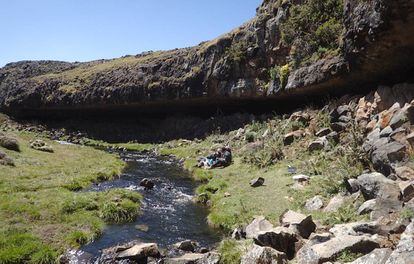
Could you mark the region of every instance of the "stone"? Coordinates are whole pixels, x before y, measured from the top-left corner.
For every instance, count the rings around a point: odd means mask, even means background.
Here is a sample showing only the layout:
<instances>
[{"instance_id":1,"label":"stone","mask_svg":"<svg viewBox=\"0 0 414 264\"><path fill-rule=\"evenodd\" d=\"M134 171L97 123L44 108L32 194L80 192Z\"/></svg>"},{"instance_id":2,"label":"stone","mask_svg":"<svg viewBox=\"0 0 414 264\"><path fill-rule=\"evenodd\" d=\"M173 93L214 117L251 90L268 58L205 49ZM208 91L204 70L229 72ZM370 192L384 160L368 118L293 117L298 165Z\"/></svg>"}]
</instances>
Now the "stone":
<instances>
[{"instance_id":1,"label":"stone","mask_svg":"<svg viewBox=\"0 0 414 264\"><path fill-rule=\"evenodd\" d=\"M264 216L258 216L247 226L245 231L246 233L246 238L252 239L252 238L256 237L259 232L264 231L270 230L274 227L273 226L268 220L266 220Z\"/></svg>"},{"instance_id":2,"label":"stone","mask_svg":"<svg viewBox=\"0 0 414 264\"><path fill-rule=\"evenodd\" d=\"M331 129L334 131L339 133L345 130L346 130L346 129L348 125L347 123L339 122L335 122L331 124Z\"/></svg>"},{"instance_id":3,"label":"stone","mask_svg":"<svg viewBox=\"0 0 414 264\"><path fill-rule=\"evenodd\" d=\"M319 196L316 196L307 200L305 204L305 209L309 211L316 211L322 209L324 204L321 196L317 195Z\"/></svg>"},{"instance_id":4,"label":"stone","mask_svg":"<svg viewBox=\"0 0 414 264\"><path fill-rule=\"evenodd\" d=\"M327 135L326 134L326 139L330 142L337 144L339 143L340 139L339 134L336 132L334 131L332 132Z\"/></svg>"},{"instance_id":5,"label":"stone","mask_svg":"<svg viewBox=\"0 0 414 264\"><path fill-rule=\"evenodd\" d=\"M232 233L231 237L236 240L245 239L246 237L246 231L242 228L235 228Z\"/></svg>"},{"instance_id":6,"label":"stone","mask_svg":"<svg viewBox=\"0 0 414 264\"><path fill-rule=\"evenodd\" d=\"M259 177L250 181L250 186L253 187L259 187L263 185L265 181L265 179L261 177Z\"/></svg>"},{"instance_id":7,"label":"stone","mask_svg":"<svg viewBox=\"0 0 414 264\"><path fill-rule=\"evenodd\" d=\"M300 123L305 123L309 122L310 118L310 115L308 113L300 111L296 112L295 112L290 116L290 120L295 121L302 122Z\"/></svg>"},{"instance_id":8,"label":"stone","mask_svg":"<svg viewBox=\"0 0 414 264\"><path fill-rule=\"evenodd\" d=\"M174 244L174 247L180 250L186 251L189 252L194 252L197 245L197 243L193 241L189 240L185 240Z\"/></svg>"},{"instance_id":9,"label":"stone","mask_svg":"<svg viewBox=\"0 0 414 264\"><path fill-rule=\"evenodd\" d=\"M261 247L256 245L252 245L246 254L242 256L241 260L241 264L286 264L288 263L287 258L285 253L276 250L270 247Z\"/></svg>"},{"instance_id":10,"label":"stone","mask_svg":"<svg viewBox=\"0 0 414 264\"><path fill-rule=\"evenodd\" d=\"M346 198L340 194L339 194L331 198L331 199L327 205L324 209L323 211L326 212L336 212L339 208L343 206L346 201Z\"/></svg>"},{"instance_id":11,"label":"stone","mask_svg":"<svg viewBox=\"0 0 414 264\"><path fill-rule=\"evenodd\" d=\"M138 244L131 247L118 253L116 257L117 260L127 259L130 260L143 261L141 260L146 259L149 257L159 257L160 255L157 244L153 243L141 243L143 244Z\"/></svg>"},{"instance_id":12,"label":"stone","mask_svg":"<svg viewBox=\"0 0 414 264\"><path fill-rule=\"evenodd\" d=\"M382 130L381 131L379 136L382 137L389 137L393 131L393 129L389 126L388 126Z\"/></svg>"},{"instance_id":13,"label":"stone","mask_svg":"<svg viewBox=\"0 0 414 264\"><path fill-rule=\"evenodd\" d=\"M14 166L14 162L13 159L12 159L5 153L0 150L0 165L10 166Z\"/></svg>"},{"instance_id":14,"label":"stone","mask_svg":"<svg viewBox=\"0 0 414 264\"><path fill-rule=\"evenodd\" d=\"M313 222L312 217L311 215L306 215L292 211L293 210L289 210L282 214L282 215L280 219L280 224L285 227L287 227L293 230L303 238L307 238L314 232L316 228L316 224Z\"/></svg>"},{"instance_id":15,"label":"stone","mask_svg":"<svg viewBox=\"0 0 414 264\"><path fill-rule=\"evenodd\" d=\"M399 179L403 180L404 181L409 181L414 180L414 170L411 168L406 166L403 166L395 168L395 173Z\"/></svg>"},{"instance_id":16,"label":"stone","mask_svg":"<svg viewBox=\"0 0 414 264\"><path fill-rule=\"evenodd\" d=\"M140 186L145 188L145 190L149 190L153 189L155 185L154 182L146 178L145 178L141 180L140 185Z\"/></svg>"},{"instance_id":17,"label":"stone","mask_svg":"<svg viewBox=\"0 0 414 264\"><path fill-rule=\"evenodd\" d=\"M314 244L314 242L307 244L300 249L296 257L297 263L306 264L317 264L326 262L332 260L340 254L345 251L355 253L359 253L366 254L379 247L379 244L374 240L367 236L362 236L342 235L344 236L335 237L328 240L324 242Z\"/></svg>"},{"instance_id":18,"label":"stone","mask_svg":"<svg viewBox=\"0 0 414 264\"><path fill-rule=\"evenodd\" d=\"M414 132L411 133L406 136L406 139L413 148L414 146Z\"/></svg>"},{"instance_id":19,"label":"stone","mask_svg":"<svg viewBox=\"0 0 414 264\"><path fill-rule=\"evenodd\" d=\"M350 112L350 108L349 105L341 105L343 106L339 106L336 110L336 112L337 112L339 116L343 116L349 113Z\"/></svg>"},{"instance_id":20,"label":"stone","mask_svg":"<svg viewBox=\"0 0 414 264\"><path fill-rule=\"evenodd\" d=\"M377 220L389 215L395 212L399 212L402 208L402 202L397 199L390 199L376 198L377 202L375 204L374 209L370 214L370 219L373 220Z\"/></svg>"},{"instance_id":21,"label":"stone","mask_svg":"<svg viewBox=\"0 0 414 264\"><path fill-rule=\"evenodd\" d=\"M369 234L375 234L378 228L378 226L376 222L352 222L354 223L338 224L334 225L329 231L336 237L338 237L348 235L356 236L360 235Z\"/></svg>"},{"instance_id":22,"label":"stone","mask_svg":"<svg viewBox=\"0 0 414 264\"><path fill-rule=\"evenodd\" d=\"M254 238L255 243L261 246L267 246L282 252L287 255L288 259L292 259L295 254L295 243L298 242L298 238L295 232L289 228L283 227L277 227L266 231L262 231L258 233Z\"/></svg>"},{"instance_id":23,"label":"stone","mask_svg":"<svg viewBox=\"0 0 414 264\"><path fill-rule=\"evenodd\" d=\"M296 138L297 139L302 138L304 135L304 131L302 130L297 130L286 134L284 137L283 141L285 146L292 144Z\"/></svg>"},{"instance_id":24,"label":"stone","mask_svg":"<svg viewBox=\"0 0 414 264\"><path fill-rule=\"evenodd\" d=\"M363 174L358 177L358 181L360 186L360 189L366 201L367 200L374 199L378 197L385 199L393 199L398 200L400 195L399 188L395 182L387 178L381 173L373 172L374 173Z\"/></svg>"},{"instance_id":25,"label":"stone","mask_svg":"<svg viewBox=\"0 0 414 264\"><path fill-rule=\"evenodd\" d=\"M308 149L310 152L322 150L326 148L329 144L329 143L326 137L321 137L314 141L309 144Z\"/></svg>"},{"instance_id":26,"label":"stone","mask_svg":"<svg viewBox=\"0 0 414 264\"><path fill-rule=\"evenodd\" d=\"M340 116L338 119L339 122L344 123L348 123L352 121L352 118L348 116Z\"/></svg>"},{"instance_id":27,"label":"stone","mask_svg":"<svg viewBox=\"0 0 414 264\"><path fill-rule=\"evenodd\" d=\"M314 134L318 137L322 137L328 135L330 132L331 134L331 129L329 128L324 128L322 129L315 133L317 134Z\"/></svg>"},{"instance_id":28,"label":"stone","mask_svg":"<svg viewBox=\"0 0 414 264\"><path fill-rule=\"evenodd\" d=\"M20 151L20 147L18 141L15 139L11 137L5 135L1 133L0 134L0 146L6 148L6 149L19 152Z\"/></svg>"},{"instance_id":29,"label":"stone","mask_svg":"<svg viewBox=\"0 0 414 264\"><path fill-rule=\"evenodd\" d=\"M392 252L392 250L388 248L379 248L375 249L370 253L357 259L352 262L347 264L385 264L385 263L389 257Z\"/></svg>"},{"instance_id":30,"label":"stone","mask_svg":"<svg viewBox=\"0 0 414 264\"><path fill-rule=\"evenodd\" d=\"M351 178L353 179L345 179L344 182L346 188L348 192L352 194L358 192L359 190L359 184L357 179L355 179Z\"/></svg>"},{"instance_id":31,"label":"stone","mask_svg":"<svg viewBox=\"0 0 414 264\"><path fill-rule=\"evenodd\" d=\"M359 215L368 214L375 210L376 203L376 199L371 199L366 201L359 207L357 212L358 212Z\"/></svg>"},{"instance_id":32,"label":"stone","mask_svg":"<svg viewBox=\"0 0 414 264\"><path fill-rule=\"evenodd\" d=\"M401 238L397 246L388 259L385 263L388 264L410 264L414 263L414 222L413 222L409 224L404 232L401 236Z\"/></svg>"},{"instance_id":33,"label":"stone","mask_svg":"<svg viewBox=\"0 0 414 264\"><path fill-rule=\"evenodd\" d=\"M46 152L53 153L54 151L52 147L42 140L38 139L30 143L30 147L36 150Z\"/></svg>"},{"instance_id":34,"label":"stone","mask_svg":"<svg viewBox=\"0 0 414 264\"><path fill-rule=\"evenodd\" d=\"M164 259L164 264L218 264L220 260L220 256L218 253L214 252L210 252L205 254L197 253L188 253L182 256L173 258L168 258Z\"/></svg>"},{"instance_id":35,"label":"stone","mask_svg":"<svg viewBox=\"0 0 414 264\"><path fill-rule=\"evenodd\" d=\"M414 181L405 181L399 183L399 186L401 190L402 197L401 197L404 202L408 202L409 201L413 198L414 198Z\"/></svg>"},{"instance_id":36,"label":"stone","mask_svg":"<svg viewBox=\"0 0 414 264\"><path fill-rule=\"evenodd\" d=\"M310 178L309 176L301 174L297 175L292 176L292 178L295 182L302 183L309 182Z\"/></svg>"}]
</instances>

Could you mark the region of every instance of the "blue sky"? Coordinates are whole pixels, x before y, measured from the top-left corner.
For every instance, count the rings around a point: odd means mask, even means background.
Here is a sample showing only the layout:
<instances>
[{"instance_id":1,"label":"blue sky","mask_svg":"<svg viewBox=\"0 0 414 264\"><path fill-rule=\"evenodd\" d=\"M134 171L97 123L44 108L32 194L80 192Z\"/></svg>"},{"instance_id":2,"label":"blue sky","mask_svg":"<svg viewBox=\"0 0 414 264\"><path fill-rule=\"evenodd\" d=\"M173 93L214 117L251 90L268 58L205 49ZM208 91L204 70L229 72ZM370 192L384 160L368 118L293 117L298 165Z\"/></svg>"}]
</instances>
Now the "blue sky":
<instances>
[{"instance_id":1,"label":"blue sky","mask_svg":"<svg viewBox=\"0 0 414 264\"><path fill-rule=\"evenodd\" d=\"M9 62L24 60L31 60L48 59L70 61L86 61L103 58L111 58L131 54L135 54L149 50L162 50L195 45L202 41L211 39L229 31L253 17L256 9L263 0L0 0L0 67Z\"/></svg>"}]
</instances>

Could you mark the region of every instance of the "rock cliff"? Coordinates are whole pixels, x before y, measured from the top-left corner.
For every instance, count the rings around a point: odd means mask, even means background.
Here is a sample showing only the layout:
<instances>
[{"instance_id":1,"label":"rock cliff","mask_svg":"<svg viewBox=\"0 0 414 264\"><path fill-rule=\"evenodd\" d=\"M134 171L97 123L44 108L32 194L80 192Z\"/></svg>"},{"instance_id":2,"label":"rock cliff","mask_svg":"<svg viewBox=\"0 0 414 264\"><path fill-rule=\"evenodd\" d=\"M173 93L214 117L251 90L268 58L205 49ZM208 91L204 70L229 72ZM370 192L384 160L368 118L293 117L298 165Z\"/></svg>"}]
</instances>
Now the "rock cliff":
<instances>
[{"instance_id":1,"label":"rock cliff","mask_svg":"<svg viewBox=\"0 0 414 264\"><path fill-rule=\"evenodd\" d=\"M55 112L97 110L136 109L165 112L171 111L173 105L190 106L207 106L254 100L270 99L287 100L299 96L322 95L354 91L382 82L408 81L413 73L414 45L414 0L327 0L264 0L253 19L236 29L213 40L201 43L194 47L164 51L149 52L110 60L102 60L84 63L74 63L51 61L26 61L11 63L0 69L0 110L17 115L34 115Z\"/></svg>"}]
</instances>

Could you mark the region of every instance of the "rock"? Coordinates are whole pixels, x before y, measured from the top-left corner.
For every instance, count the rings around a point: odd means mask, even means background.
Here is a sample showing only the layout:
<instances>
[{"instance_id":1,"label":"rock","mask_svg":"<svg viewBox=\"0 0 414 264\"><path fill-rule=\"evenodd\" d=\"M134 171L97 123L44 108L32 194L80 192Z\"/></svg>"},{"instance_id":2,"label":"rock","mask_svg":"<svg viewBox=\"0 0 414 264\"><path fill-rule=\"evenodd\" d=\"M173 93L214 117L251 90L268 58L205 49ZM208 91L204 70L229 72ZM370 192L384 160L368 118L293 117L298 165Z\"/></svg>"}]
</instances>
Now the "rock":
<instances>
[{"instance_id":1,"label":"rock","mask_svg":"<svg viewBox=\"0 0 414 264\"><path fill-rule=\"evenodd\" d=\"M296 182L300 183L304 183L309 182L310 178L309 176L301 174L297 175L292 176L292 179Z\"/></svg>"},{"instance_id":2,"label":"rock","mask_svg":"<svg viewBox=\"0 0 414 264\"><path fill-rule=\"evenodd\" d=\"M340 116L338 119L339 122L342 123L348 123L352 121L352 118L348 116Z\"/></svg>"},{"instance_id":3,"label":"rock","mask_svg":"<svg viewBox=\"0 0 414 264\"><path fill-rule=\"evenodd\" d=\"M258 216L260 217L257 217L247 226L245 231L246 233L246 238L250 238L249 239L256 237L259 232L264 231L271 230L273 227L273 225L267 220L262 216Z\"/></svg>"},{"instance_id":4,"label":"rock","mask_svg":"<svg viewBox=\"0 0 414 264\"><path fill-rule=\"evenodd\" d=\"M308 149L311 152L325 149L329 144L329 143L326 137L321 137L314 141L309 144Z\"/></svg>"},{"instance_id":5,"label":"rock","mask_svg":"<svg viewBox=\"0 0 414 264\"><path fill-rule=\"evenodd\" d=\"M384 264L387 260L392 252L392 250L388 248L378 248L376 249L375 249L370 253L357 259L354 261L347 264Z\"/></svg>"},{"instance_id":6,"label":"rock","mask_svg":"<svg viewBox=\"0 0 414 264\"><path fill-rule=\"evenodd\" d=\"M324 209L323 211L326 212L336 212L339 208L343 206L346 201L346 198L340 194L339 194L331 198L331 199L327 205Z\"/></svg>"},{"instance_id":7,"label":"rock","mask_svg":"<svg viewBox=\"0 0 414 264\"><path fill-rule=\"evenodd\" d=\"M335 237L325 242L313 244L314 242L307 244L299 250L296 259L297 263L306 264L317 264L326 262L332 260L340 254L345 251L356 253L361 253L365 254L370 252L374 249L379 247L379 244L368 236L357 236L345 235L343 236Z\"/></svg>"},{"instance_id":8,"label":"rock","mask_svg":"<svg viewBox=\"0 0 414 264\"><path fill-rule=\"evenodd\" d=\"M315 211L320 210L323 206L323 202L322 197L318 195L319 196L316 196L307 200L305 204L305 206L306 210L311 211Z\"/></svg>"},{"instance_id":9,"label":"rock","mask_svg":"<svg viewBox=\"0 0 414 264\"><path fill-rule=\"evenodd\" d=\"M334 131L332 132L327 135L326 134L326 138L328 141L336 144L339 143L340 139L339 134L336 132Z\"/></svg>"},{"instance_id":10,"label":"rock","mask_svg":"<svg viewBox=\"0 0 414 264\"><path fill-rule=\"evenodd\" d=\"M197 243L193 241L189 240L185 240L174 244L174 248L178 248L177 249L189 252L194 252L197 245Z\"/></svg>"},{"instance_id":11,"label":"rock","mask_svg":"<svg viewBox=\"0 0 414 264\"><path fill-rule=\"evenodd\" d=\"M404 182L400 182L399 184L400 190L401 188L402 200L405 202L407 202L413 198L414 198L414 181L406 181Z\"/></svg>"},{"instance_id":12,"label":"rock","mask_svg":"<svg viewBox=\"0 0 414 264\"><path fill-rule=\"evenodd\" d=\"M242 256L241 263L242 264L286 264L288 263L287 258L285 253L281 252L278 251L270 247L261 247L253 244L246 254Z\"/></svg>"},{"instance_id":13,"label":"rock","mask_svg":"<svg viewBox=\"0 0 414 264\"><path fill-rule=\"evenodd\" d=\"M0 146L5 148L9 150L18 151L19 153L20 149L19 144L17 140L13 138L7 136L1 133L0 134Z\"/></svg>"},{"instance_id":14,"label":"rock","mask_svg":"<svg viewBox=\"0 0 414 264\"><path fill-rule=\"evenodd\" d=\"M377 202L375 203L374 210L371 212L370 217L371 220L377 220L392 213L400 211L402 208L402 202L396 199L390 199L376 198Z\"/></svg>"},{"instance_id":15,"label":"rock","mask_svg":"<svg viewBox=\"0 0 414 264\"><path fill-rule=\"evenodd\" d=\"M337 112L339 117L342 116L343 116L349 113L350 112L350 108L349 105L343 105L338 107L337 106L336 112Z\"/></svg>"},{"instance_id":16,"label":"rock","mask_svg":"<svg viewBox=\"0 0 414 264\"><path fill-rule=\"evenodd\" d=\"M329 231L336 237L338 237L348 235L356 236L366 234L375 234L378 229L378 226L376 222L352 222L354 223L338 224L334 225Z\"/></svg>"},{"instance_id":17,"label":"rock","mask_svg":"<svg viewBox=\"0 0 414 264\"><path fill-rule=\"evenodd\" d=\"M414 170L411 168L406 166L403 166L395 168L395 172L398 178L404 181L409 181L414 180Z\"/></svg>"},{"instance_id":18,"label":"rock","mask_svg":"<svg viewBox=\"0 0 414 264\"><path fill-rule=\"evenodd\" d=\"M310 235L310 234L314 232L316 228L316 224L313 222L312 217L311 215L306 216L306 215L289 210L282 214L282 215L280 219L280 222L282 226L287 227L293 230L302 237L307 239Z\"/></svg>"},{"instance_id":19,"label":"rock","mask_svg":"<svg viewBox=\"0 0 414 264\"><path fill-rule=\"evenodd\" d=\"M345 130L346 130L347 126L348 126L347 123L340 122L336 122L331 124L331 129L334 131L339 133Z\"/></svg>"},{"instance_id":20,"label":"rock","mask_svg":"<svg viewBox=\"0 0 414 264\"><path fill-rule=\"evenodd\" d=\"M14 161L5 153L0 150L0 165L14 166Z\"/></svg>"},{"instance_id":21,"label":"rock","mask_svg":"<svg viewBox=\"0 0 414 264\"><path fill-rule=\"evenodd\" d=\"M413 222L409 224L404 232L401 236L401 238L396 248L391 254L386 263L387 264L410 264L414 263L414 222Z\"/></svg>"},{"instance_id":22,"label":"rock","mask_svg":"<svg viewBox=\"0 0 414 264\"><path fill-rule=\"evenodd\" d=\"M320 130L315 134L317 137L321 137L326 136L331 133L331 129L329 128L324 128Z\"/></svg>"},{"instance_id":23,"label":"rock","mask_svg":"<svg viewBox=\"0 0 414 264\"><path fill-rule=\"evenodd\" d=\"M38 139L30 143L30 147L36 150L42 151L45 152L53 153L54 151L52 147L46 144L47 143L42 140Z\"/></svg>"},{"instance_id":24,"label":"rock","mask_svg":"<svg viewBox=\"0 0 414 264\"><path fill-rule=\"evenodd\" d=\"M406 140L408 141L412 148L413 146L414 148L414 132L410 133L410 134L406 136Z\"/></svg>"},{"instance_id":25,"label":"rock","mask_svg":"<svg viewBox=\"0 0 414 264\"><path fill-rule=\"evenodd\" d=\"M358 179L345 179L344 182L346 188L348 192L352 194L358 192L359 190L359 184L357 180Z\"/></svg>"},{"instance_id":26,"label":"rock","mask_svg":"<svg viewBox=\"0 0 414 264\"><path fill-rule=\"evenodd\" d=\"M389 137L393 131L393 129L389 126L388 126L382 130L381 131L379 136L382 138L383 137Z\"/></svg>"},{"instance_id":27,"label":"rock","mask_svg":"<svg viewBox=\"0 0 414 264\"><path fill-rule=\"evenodd\" d=\"M277 227L266 231L262 231L256 234L254 238L255 243L261 246L267 246L282 252L287 255L288 259L292 259L295 254L295 244L298 240L296 233L292 230L288 228L284 227Z\"/></svg>"},{"instance_id":28,"label":"rock","mask_svg":"<svg viewBox=\"0 0 414 264\"><path fill-rule=\"evenodd\" d=\"M139 230L143 232L148 232L149 228L149 226L144 224L139 224L141 225L137 225L136 224L135 229Z\"/></svg>"},{"instance_id":29,"label":"rock","mask_svg":"<svg viewBox=\"0 0 414 264\"><path fill-rule=\"evenodd\" d=\"M231 237L236 240L245 239L246 237L246 231L242 228L235 228L232 233Z\"/></svg>"},{"instance_id":30,"label":"rock","mask_svg":"<svg viewBox=\"0 0 414 264\"><path fill-rule=\"evenodd\" d=\"M214 252L210 252L205 254L197 253L189 253L179 257L173 258L167 258L164 260L164 264L218 264L220 260L220 256L218 253Z\"/></svg>"},{"instance_id":31,"label":"rock","mask_svg":"<svg viewBox=\"0 0 414 264\"><path fill-rule=\"evenodd\" d=\"M373 172L374 173L363 174L357 178L360 186L360 189L366 201L367 200L374 199L378 197L385 199L393 199L398 200L400 195L399 188L395 182L387 178L381 173Z\"/></svg>"},{"instance_id":32,"label":"rock","mask_svg":"<svg viewBox=\"0 0 414 264\"><path fill-rule=\"evenodd\" d=\"M292 144L296 138L297 139L302 138L304 135L304 131L302 130L297 130L286 134L284 137L283 141L285 146Z\"/></svg>"},{"instance_id":33,"label":"rock","mask_svg":"<svg viewBox=\"0 0 414 264\"><path fill-rule=\"evenodd\" d=\"M265 179L261 177L259 177L250 181L250 186L253 187L259 187L263 185L265 181Z\"/></svg>"},{"instance_id":34,"label":"rock","mask_svg":"<svg viewBox=\"0 0 414 264\"><path fill-rule=\"evenodd\" d=\"M149 257L154 257L156 258L160 256L160 252L159 252L157 244L153 243L141 243L143 244L138 244L118 253L116 257L117 260L128 259L128 260L143 261L141 260L146 259Z\"/></svg>"},{"instance_id":35,"label":"rock","mask_svg":"<svg viewBox=\"0 0 414 264\"><path fill-rule=\"evenodd\" d=\"M204 254L209 252L209 249L205 248L206 247L201 247L198 251L198 253L200 253Z\"/></svg>"},{"instance_id":36,"label":"rock","mask_svg":"<svg viewBox=\"0 0 414 264\"><path fill-rule=\"evenodd\" d=\"M295 112L290 116L290 120L292 121L296 121L307 124L306 123L310 121L310 115L308 113L300 111L296 112Z\"/></svg>"},{"instance_id":37,"label":"rock","mask_svg":"<svg viewBox=\"0 0 414 264\"><path fill-rule=\"evenodd\" d=\"M141 180L140 185L140 186L145 188L145 190L149 190L153 189L155 185L154 182L146 178L145 178Z\"/></svg>"},{"instance_id":38,"label":"rock","mask_svg":"<svg viewBox=\"0 0 414 264\"><path fill-rule=\"evenodd\" d=\"M373 152L372 157L372 161L374 165L374 169L375 168L381 169L384 165L386 165L404 160L407 154L406 151L406 146L398 142L390 142L390 143L380 146Z\"/></svg>"},{"instance_id":39,"label":"rock","mask_svg":"<svg viewBox=\"0 0 414 264\"><path fill-rule=\"evenodd\" d=\"M403 124L409 122L410 120L408 116L408 112L411 111L414 109L414 107L410 105L406 104L408 105L404 106L401 110L396 111L391 120L390 121L390 126L394 129L401 127ZM411 121L413 121L412 119ZM411 107L411 110L410 109Z\"/></svg>"},{"instance_id":40,"label":"rock","mask_svg":"<svg viewBox=\"0 0 414 264\"><path fill-rule=\"evenodd\" d=\"M371 213L373 211L374 211L376 204L376 199L372 199L364 202L358 209L358 214L361 215Z\"/></svg>"}]
</instances>

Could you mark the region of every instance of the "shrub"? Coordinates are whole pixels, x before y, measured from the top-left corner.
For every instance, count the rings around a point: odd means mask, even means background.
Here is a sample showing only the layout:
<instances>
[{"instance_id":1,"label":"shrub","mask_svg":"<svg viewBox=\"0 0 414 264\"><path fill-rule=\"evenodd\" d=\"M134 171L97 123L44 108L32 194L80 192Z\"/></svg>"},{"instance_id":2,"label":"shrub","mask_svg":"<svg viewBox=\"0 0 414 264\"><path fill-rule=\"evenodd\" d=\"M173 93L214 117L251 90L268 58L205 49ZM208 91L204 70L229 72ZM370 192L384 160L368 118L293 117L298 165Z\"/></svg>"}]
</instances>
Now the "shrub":
<instances>
[{"instance_id":1,"label":"shrub","mask_svg":"<svg viewBox=\"0 0 414 264\"><path fill-rule=\"evenodd\" d=\"M269 73L271 80L275 81L279 80L279 84L282 90L286 87L288 79L290 73L290 69L289 64L287 64L283 66L276 66L270 69L269 72Z\"/></svg>"},{"instance_id":2,"label":"shrub","mask_svg":"<svg viewBox=\"0 0 414 264\"><path fill-rule=\"evenodd\" d=\"M228 239L221 241L219 248L219 252L221 253L221 258L220 263L227 264L231 264L240 263L241 261L242 252L239 246L237 241Z\"/></svg>"}]
</instances>

